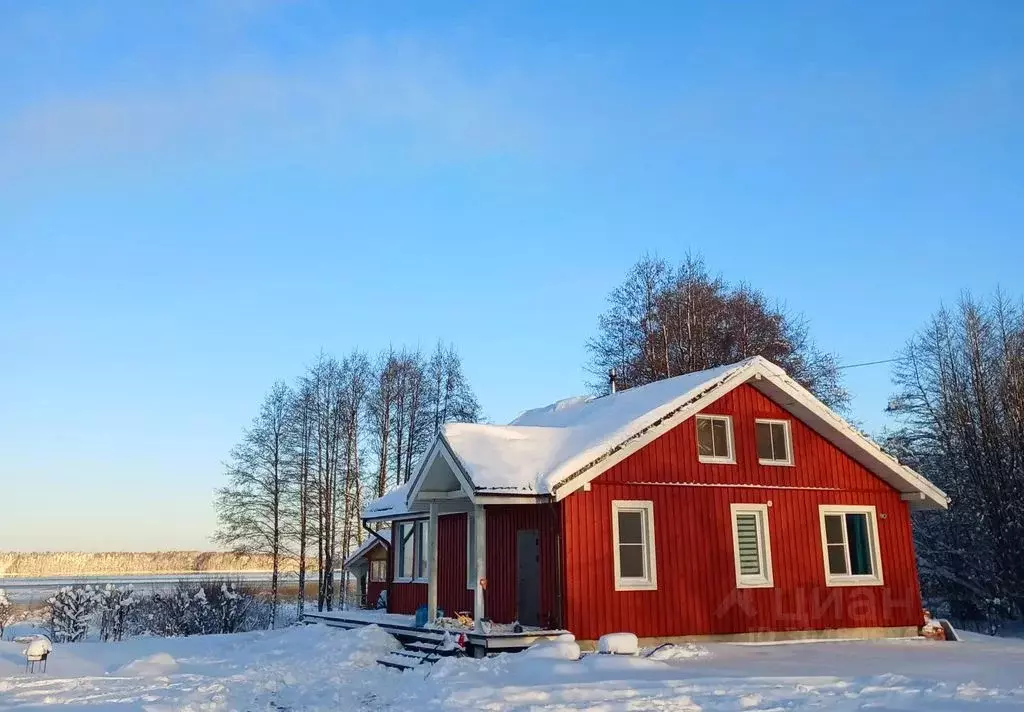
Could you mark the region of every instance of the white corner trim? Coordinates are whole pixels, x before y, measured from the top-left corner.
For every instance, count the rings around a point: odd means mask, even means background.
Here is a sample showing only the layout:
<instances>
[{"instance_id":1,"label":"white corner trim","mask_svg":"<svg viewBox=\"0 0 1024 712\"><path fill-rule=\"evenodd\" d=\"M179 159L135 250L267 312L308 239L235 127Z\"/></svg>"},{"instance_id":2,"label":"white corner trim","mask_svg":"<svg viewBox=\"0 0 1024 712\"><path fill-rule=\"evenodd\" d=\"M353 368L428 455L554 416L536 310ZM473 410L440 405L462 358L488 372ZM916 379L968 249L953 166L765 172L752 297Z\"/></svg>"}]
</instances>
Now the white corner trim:
<instances>
[{"instance_id":1,"label":"white corner trim","mask_svg":"<svg viewBox=\"0 0 1024 712\"><path fill-rule=\"evenodd\" d=\"M466 586L467 590L475 590L476 582L475 570L476 566L475 555L475 517L473 512L466 513L466 569L467 577Z\"/></svg>"},{"instance_id":2,"label":"white corner trim","mask_svg":"<svg viewBox=\"0 0 1024 712\"><path fill-rule=\"evenodd\" d=\"M884 586L884 577L879 539L876 509L875 505L819 505L819 528L826 585L830 587L855 586ZM869 539L873 571L873 575L832 574L829 567L828 546L825 525L826 514L846 514L848 513L866 514L868 519ZM849 545L845 517L842 517L842 523L844 548L847 558L847 565L849 568Z\"/></svg>"},{"instance_id":3,"label":"white corner trim","mask_svg":"<svg viewBox=\"0 0 1024 712\"><path fill-rule=\"evenodd\" d=\"M737 588L773 588L774 584L771 544L769 512L769 507L765 504L731 503L730 508L730 515L733 538L733 547L736 581ZM737 514L754 514L757 518L757 531L759 546L759 562L762 570L762 574L754 575L743 574L741 568Z\"/></svg>"},{"instance_id":4,"label":"white corner trim","mask_svg":"<svg viewBox=\"0 0 1024 712\"><path fill-rule=\"evenodd\" d=\"M657 568L654 511L654 503L649 500L613 500L611 504L612 528L612 543L614 562L614 587L616 591L657 590ZM621 569L619 539L618 513L623 510L644 512L644 561L647 572L646 577L624 579L620 574Z\"/></svg>"},{"instance_id":5,"label":"white corner trim","mask_svg":"<svg viewBox=\"0 0 1024 712\"><path fill-rule=\"evenodd\" d=\"M786 419L755 418L755 450L756 448L756 427L758 423L770 424L779 424L783 426L786 440L786 445L787 459L783 460L758 458L758 463L763 466L794 466L794 454L791 421Z\"/></svg>"},{"instance_id":6,"label":"white corner trim","mask_svg":"<svg viewBox=\"0 0 1024 712\"><path fill-rule=\"evenodd\" d=\"M696 443L699 462L703 464L736 464L736 459L735 442L732 416L709 413L698 413L694 418L694 425L697 439ZM729 452L728 456L704 456L700 455L699 431L699 422L702 420L724 420L726 424L727 443Z\"/></svg>"}]
</instances>

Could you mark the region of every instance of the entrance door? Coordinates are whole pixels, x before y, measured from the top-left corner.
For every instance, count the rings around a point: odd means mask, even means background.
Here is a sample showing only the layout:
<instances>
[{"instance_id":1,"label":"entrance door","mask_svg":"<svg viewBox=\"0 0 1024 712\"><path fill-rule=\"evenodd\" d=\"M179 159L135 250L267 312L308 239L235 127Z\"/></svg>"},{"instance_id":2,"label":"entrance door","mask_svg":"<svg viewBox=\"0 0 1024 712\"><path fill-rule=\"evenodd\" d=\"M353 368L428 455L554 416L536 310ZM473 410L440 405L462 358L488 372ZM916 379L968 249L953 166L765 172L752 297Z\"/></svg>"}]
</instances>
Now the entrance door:
<instances>
[{"instance_id":1,"label":"entrance door","mask_svg":"<svg viewBox=\"0 0 1024 712\"><path fill-rule=\"evenodd\" d=\"M538 530L517 530L517 600L518 620L522 625L539 626L540 593L540 560L539 534Z\"/></svg>"}]
</instances>

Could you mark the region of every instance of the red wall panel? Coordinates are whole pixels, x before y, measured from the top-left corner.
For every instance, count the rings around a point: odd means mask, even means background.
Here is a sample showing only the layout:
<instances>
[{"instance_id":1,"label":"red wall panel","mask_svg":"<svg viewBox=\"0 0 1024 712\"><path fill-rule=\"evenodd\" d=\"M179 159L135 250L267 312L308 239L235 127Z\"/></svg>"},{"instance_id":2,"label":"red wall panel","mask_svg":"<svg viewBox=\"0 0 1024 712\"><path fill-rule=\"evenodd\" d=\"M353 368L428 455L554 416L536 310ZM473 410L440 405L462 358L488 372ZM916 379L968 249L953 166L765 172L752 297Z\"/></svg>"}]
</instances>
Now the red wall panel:
<instances>
[{"instance_id":1,"label":"red wall panel","mask_svg":"<svg viewBox=\"0 0 1024 712\"><path fill-rule=\"evenodd\" d=\"M558 621L557 608L559 580L557 569L559 554L559 515L557 506L545 505L504 505L486 507L487 527L487 589L485 595L485 612L487 617L497 622L508 623L517 620L517 531L522 530L538 530L540 538L540 624L546 627L554 627Z\"/></svg>"},{"instance_id":2,"label":"red wall panel","mask_svg":"<svg viewBox=\"0 0 1024 712\"><path fill-rule=\"evenodd\" d=\"M473 592L466 587L466 514L440 515L438 522L438 605L448 616L458 612L471 612L473 607ZM418 607L427 603L427 583L391 583L389 611L395 613L413 614ZM388 574L393 576L393 560ZM393 523L392 531L397 532L397 523Z\"/></svg>"},{"instance_id":3,"label":"red wall panel","mask_svg":"<svg viewBox=\"0 0 1024 712\"><path fill-rule=\"evenodd\" d=\"M590 492L578 491L563 500L566 627L582 639L595 639L604 633L625 630L647 637L855 627L910 626L920 624L920 599L908 508L897 492L752 387L745 384L707 407L703 412L732 416L737 464L709 465L698 463L694 420L687 420L595 479ZM875 505L885 586L826 587L821 545L818 504ZM654 501L657 591L614 591L611 502L616 499ZM729 503L769 503L769 521L775 586L769 589L736 589ZM753 420L760 417L790 419L795 463L792 467L761 466L757 462Z\"/></svg>"}]
</instances>

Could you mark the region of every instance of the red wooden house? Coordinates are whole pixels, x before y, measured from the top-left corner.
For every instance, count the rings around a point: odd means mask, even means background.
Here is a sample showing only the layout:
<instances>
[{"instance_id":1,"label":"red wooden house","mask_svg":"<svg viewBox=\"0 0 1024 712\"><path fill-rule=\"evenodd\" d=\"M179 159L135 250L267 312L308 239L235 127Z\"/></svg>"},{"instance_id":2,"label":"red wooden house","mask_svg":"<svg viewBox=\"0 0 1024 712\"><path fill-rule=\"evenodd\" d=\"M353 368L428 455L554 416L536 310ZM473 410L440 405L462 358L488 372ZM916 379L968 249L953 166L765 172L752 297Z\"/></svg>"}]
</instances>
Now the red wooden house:
<instances>
[{"instance_id":1,"label":"red wooden house","mask_svg":"<svg viewBox=\"0 0 1024 712\"><path fill-rule=\"evenodd\" d=\"M525 413L509 425L451 424L444 427L408 484L371 503L363 513L365 522L391 522L386 585L390 612L409 613L426 604L429 612L472 612L474 618L569 630L584 642L615 631L632 631L643 639L669 640L709 636L742 639L836 635L915 635L921 622L921 606L910 519L911 508L946 508L946 494L886 453L767 360L757 357L735 364L673 378L602 397L572 399Z\"/></svg>"}]
</instances>

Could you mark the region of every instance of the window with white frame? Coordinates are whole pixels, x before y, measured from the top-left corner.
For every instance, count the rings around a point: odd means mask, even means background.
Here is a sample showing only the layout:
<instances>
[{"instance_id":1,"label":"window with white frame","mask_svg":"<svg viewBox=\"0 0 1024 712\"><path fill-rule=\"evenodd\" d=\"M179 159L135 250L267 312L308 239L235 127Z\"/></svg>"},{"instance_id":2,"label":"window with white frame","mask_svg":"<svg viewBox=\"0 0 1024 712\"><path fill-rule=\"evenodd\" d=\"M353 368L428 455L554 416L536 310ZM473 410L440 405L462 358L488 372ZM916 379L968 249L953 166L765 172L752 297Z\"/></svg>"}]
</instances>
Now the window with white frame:
<instances>
[{"instance_id":1,"label":"window with white frame","mask_svg":"<svg viewBox=\"0 0 1024 712\"><path fill-rule=\"evenodd\" d=\"M382 582L386 582L387 576L387 560L371 560L369 563L369 581L377 583Z\"/></svg>"},{"instance_id":2,"label":"window with white frame","mask_svg":"<svg viewBox=\"0 0 1024 712\"><path fill-rule=\"evenodd\" d=\"M466 529L467 535L466 558L467 582L467 589L475 589L476 583L476 552L475 529L475 519L472 512L467 515L467 525Z\"/></svg>"},{"instance_id":3,"label":"window with white frame","mask_svg":"<svg viewBox=\"0 0 1024 712\"><path fill-rule=\"evenodd\" d=\"M396 571L395 580L399 582L407 582L427 579L428 574L428 566L427 527L425 521L421 520L413 522L403 522L398 525L398 541L395 550Z\"/></svg>"},{"instance_id":4,"label":"window with white frame","mask_svg":"<svg viewBox=\"0 0 1024 712\"><path fill-rule=\"evenodd\" d=\"M790 430L790 424L788 420L779 420L757 419L755 423L755 431L757 452L759 463L763 465L790 465L793 463Z\"/></svg>"},{"instance_id":5,"label":"window with white frame","mask_svg":"<svg viewBox=\"0 0 1024 712\"><path fill-rule=\"evenodd\" d=\"M653 501L614 500L612 504L612 516L615 586L615 590L652 590L657 588L657 577L653 509Z\"/></svg>"},{"instance_id":6,"label":"window with white frame","mask_svg":"<svg viewBox=\"0 0 1024 712\"><path fill-rule=\"evenodd\" d=\"M735 463L734 456L732 422L730 416L704 415L697 415L696 422L699 461L705 463Z\"/></svg>"},{"instance_id":7,"label":"window with white frame","mask_svg":"<svg viewBox=\"0 0 1024 712\"><path fill-rule=\"evenodd\" d=\"M856 585L881 585L883 580L878 538L876 513L874 506L821 505L819 508L824 566L827 584L831 586Z\"/></svg>"},{"instance_id":8,"label":"window with white frame","mask_svg":"<svg viewBox=\"0 0 1024 712\"><path fill-rule=\"evenodd\" d=\"M768 511L767 504L731 504L731 508L736 579L738 588L764 588L773 586L773 576Z\"/></svg>"}]
</instances>

